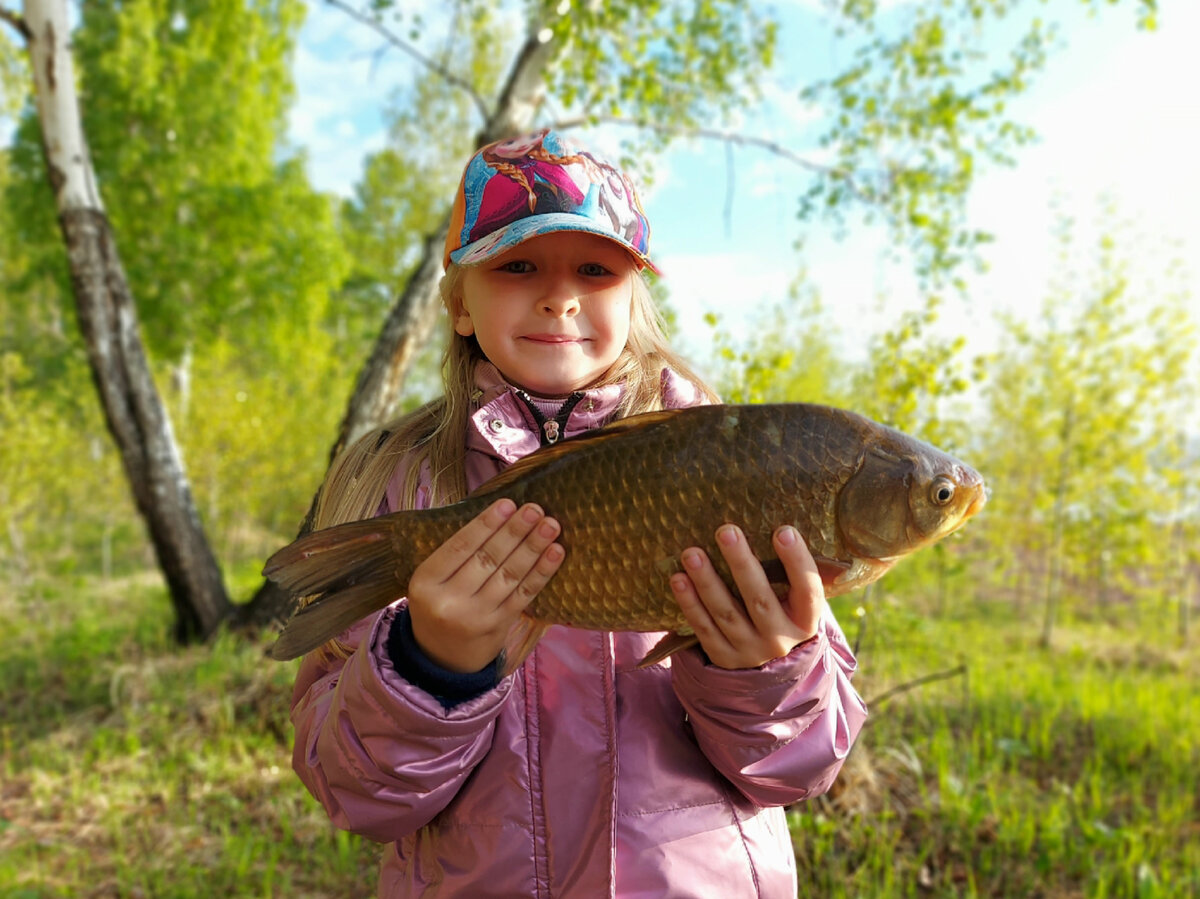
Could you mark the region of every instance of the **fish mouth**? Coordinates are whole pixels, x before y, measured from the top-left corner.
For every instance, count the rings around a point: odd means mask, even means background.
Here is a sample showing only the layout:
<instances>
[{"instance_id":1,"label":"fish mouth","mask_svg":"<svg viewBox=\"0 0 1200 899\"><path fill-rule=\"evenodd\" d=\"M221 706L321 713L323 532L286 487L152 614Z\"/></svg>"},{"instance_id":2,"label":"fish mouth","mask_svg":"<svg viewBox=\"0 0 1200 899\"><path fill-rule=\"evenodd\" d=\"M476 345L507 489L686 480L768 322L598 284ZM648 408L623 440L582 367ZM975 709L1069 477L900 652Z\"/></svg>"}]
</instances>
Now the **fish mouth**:
<instances>
[{"instance_id":1,"label":"fish mouth","mask_svg":"<svg viewBox=\"0 0 1200 899\"><path fill-rule=\"evenodd\" d=\"M974 498L963 514L964 521L977 513L986 505L991 493L991 488L981 485Z\"/></svg>"}]
</instances>

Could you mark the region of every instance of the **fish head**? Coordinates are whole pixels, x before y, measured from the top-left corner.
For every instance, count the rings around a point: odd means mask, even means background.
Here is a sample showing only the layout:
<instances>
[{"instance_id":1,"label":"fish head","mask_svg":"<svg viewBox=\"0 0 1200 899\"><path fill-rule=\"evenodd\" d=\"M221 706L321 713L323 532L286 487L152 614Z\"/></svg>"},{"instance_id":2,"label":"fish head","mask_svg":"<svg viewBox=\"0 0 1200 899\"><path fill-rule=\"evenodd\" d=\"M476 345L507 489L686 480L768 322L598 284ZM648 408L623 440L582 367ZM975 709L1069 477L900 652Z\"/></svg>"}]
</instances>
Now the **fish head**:
<instances>
[{"instance_id":1,"label":"fish head","mask_svg":"<svg viewBox=\"0 0 1200 899\"><path fill-rule=\"evenodd\" d=\"M838 528L843 544L853 557L881 560L894 559L934 543L958 529L986 503L987 493L983 478L971 467L949 455L911 438L897 444L870 447L864 452L860 464L841 489L837 503Z\"/></svg>"}]
</instances>

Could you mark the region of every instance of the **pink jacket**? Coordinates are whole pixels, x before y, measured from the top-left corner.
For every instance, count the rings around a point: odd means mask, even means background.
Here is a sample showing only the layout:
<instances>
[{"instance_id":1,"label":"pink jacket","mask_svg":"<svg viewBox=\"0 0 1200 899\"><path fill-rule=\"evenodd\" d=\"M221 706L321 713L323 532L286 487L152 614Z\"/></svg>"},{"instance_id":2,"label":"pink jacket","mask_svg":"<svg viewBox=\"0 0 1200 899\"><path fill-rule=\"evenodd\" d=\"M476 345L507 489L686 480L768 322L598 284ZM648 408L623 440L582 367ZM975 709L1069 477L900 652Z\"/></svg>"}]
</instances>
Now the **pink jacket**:
<instances>
[{"instance_id":1,"label":"pink jacket","mask_svg":"<svg viewBox=\"0 0 1200 899\"><path fill-rule=\"evenodd\" d=\"M312 654L302 661L293 696L294 770L338 826L388 844L382 864L378 896L526 897L722 897L796 897L794 855L782 806L827 790L865 719L866 709L849 682L856 662L835 619L826 616L816 637L760 669L731 671L707 665L700 650L687 650L648 670L634 667L661 635L551 628L520 670L490 690L447 711L435 698L398 675L386 649L387 635L402 601L348 630L346 639L357 647L345 663L323 664ZM540 444L533 416L488 364L477 375L482 393L468 442L468 483L472 488ZM600 425L613 413L620 389L590 391L567 420L567 436ZM664 372L664 404L676 408L698 402L690 383ZM395 509L397 477L387 489L386 510Z\"/></svg>"}]
</instances>

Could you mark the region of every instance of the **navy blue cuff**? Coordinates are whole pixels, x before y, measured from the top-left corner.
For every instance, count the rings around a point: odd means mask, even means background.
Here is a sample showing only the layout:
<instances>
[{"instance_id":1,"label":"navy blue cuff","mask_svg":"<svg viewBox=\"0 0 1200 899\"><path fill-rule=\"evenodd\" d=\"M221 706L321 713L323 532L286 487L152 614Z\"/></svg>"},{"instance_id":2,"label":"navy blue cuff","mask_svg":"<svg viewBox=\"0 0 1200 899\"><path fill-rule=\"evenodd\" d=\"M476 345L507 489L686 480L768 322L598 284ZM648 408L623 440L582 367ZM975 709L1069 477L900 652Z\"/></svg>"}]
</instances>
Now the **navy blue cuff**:
<instances>
[{"instance_id":1,"label":"navy blue cuff","mask_svg":"<svg viewBox=\"0 0 1200 899\"><path fill-rule=\"evenodd\" d=\"M499 671L501 662L499 657L480 671L469 673L458 673L443 668L428 658L415 639L408 608L401 608L393 621L387 640L387 652L397 672L408 681L436 698L445 710L449 710L462 703L483 694L497 685L500 679Z\"/></svg>"}]
</instances>

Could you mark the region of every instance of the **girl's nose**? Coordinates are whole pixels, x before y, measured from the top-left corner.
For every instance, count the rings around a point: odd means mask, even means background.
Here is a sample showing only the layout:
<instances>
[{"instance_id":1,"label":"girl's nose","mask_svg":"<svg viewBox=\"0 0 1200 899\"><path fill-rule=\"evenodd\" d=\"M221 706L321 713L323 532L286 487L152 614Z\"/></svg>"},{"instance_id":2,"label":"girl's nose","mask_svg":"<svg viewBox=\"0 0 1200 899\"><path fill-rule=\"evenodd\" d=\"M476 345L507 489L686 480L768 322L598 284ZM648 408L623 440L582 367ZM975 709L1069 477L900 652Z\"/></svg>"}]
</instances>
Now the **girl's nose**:
<instances>
[{"instance_id":1,"label":"girl's nose","mask_svg":"<svg viewBox=\"0 0 1200 899\"><path fill-rule=\"evenodd\" d=\"M580 303L577 292L565 286L561 286L547 291L541 301L541 308L545 313L556 316L572 316L579 311Z\"/></svg>"}]
</instances>

